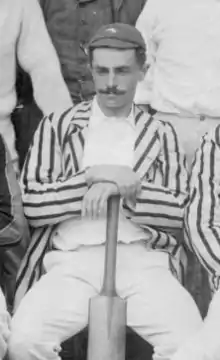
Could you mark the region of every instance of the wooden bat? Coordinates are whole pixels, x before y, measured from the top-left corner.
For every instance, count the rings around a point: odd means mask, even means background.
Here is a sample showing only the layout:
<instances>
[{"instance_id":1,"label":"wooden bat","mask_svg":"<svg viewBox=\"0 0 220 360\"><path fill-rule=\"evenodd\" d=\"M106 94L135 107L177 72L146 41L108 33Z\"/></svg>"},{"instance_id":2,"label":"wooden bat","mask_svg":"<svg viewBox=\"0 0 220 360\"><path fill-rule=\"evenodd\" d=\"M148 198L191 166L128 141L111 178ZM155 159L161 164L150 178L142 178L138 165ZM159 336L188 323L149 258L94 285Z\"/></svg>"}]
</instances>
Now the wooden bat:
<instances>
[{"instance_id":1,"label":"wooden bat","mask_svg":"<svg viewBox=\"0 0 220 360\"><path fill-rule=\"evenodd\" d=\"M115 286L116 264L117 241L118 229L118 221L120 198L119 196L113 196L108 199L107 212L106 245L105 246L105 264L104 277L102 289L99 295L91 299L90 298L89 311L88 344L87 360L125 360L125 347L126 325L126 302L117 295Z\"/></svg>"}]
</instances>

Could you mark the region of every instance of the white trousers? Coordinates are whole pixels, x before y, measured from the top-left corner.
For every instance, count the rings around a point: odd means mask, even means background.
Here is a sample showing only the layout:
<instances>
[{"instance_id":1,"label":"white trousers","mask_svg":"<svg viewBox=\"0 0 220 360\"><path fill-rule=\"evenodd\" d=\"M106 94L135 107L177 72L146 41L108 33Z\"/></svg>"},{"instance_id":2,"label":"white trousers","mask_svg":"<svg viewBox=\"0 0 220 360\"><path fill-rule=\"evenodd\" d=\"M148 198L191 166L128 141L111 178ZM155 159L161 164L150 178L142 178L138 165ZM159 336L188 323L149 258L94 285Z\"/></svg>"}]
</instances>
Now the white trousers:
<instances>
[{"instance_id":1,"label":"white trousers","mask_svg":"<svg viewBox=\"0 0 220 360\"><path fill-rule=\"evenodd\" d=\"M10 316L7 310L5 298L3 294L1 288L0 291L0 360L2 360L4 357L6 353L8 344L8 340L10 335Z\"/></svg>"},{"instance_id":2,"label":"white trousers","mask_svg":"<svg viewBox=\"0 0 220 360\"><path fill-rule=\"evenodd\" d=\"M88 324L88 309L89 299L98 294L101 288L103 277L104 249L103 245L81 247L78 251L69 252L53 251L46 255L45 265L48 272L41 279L27 294L21 302L12 320L12 332L9 344L9 356L11 360L59 360L60 343L77 333ZM140 244L118 244L116 287L119 295L127 300L127 324L131 327L142 337L151 343L154 348L154 359L168 360L175 351L201 327L202 321L197 307L189 294L172 275L169 269L169 259L166 253L153 251L149 252Z\"/></svg>"},{"instance_id":3,"label":"white trousers","mask_svg":"<svg viewBox=\"0 0 220 360\"><path fill-rule=\"evenodd\" d=\"M210 304L208 313L200 330L184 345L180 347L172 359L173 360L220 360L220 289L215 294Z\"/></svg>"},{"instance_id":4,"label":"white trousers","mask_svg":"<svg viewBox=\"0 0 220 360\"><path fill-rule=\"evenodd\" d=\"M155 118L163 121L167 121L171 123L174 127L185 152L189 165L191 165L194 157L195 151L199 146L203 135L220 124L220 117L204 117L201 121L201 117L186 116L182 114L178 115L179 114L171 114L160 112L155 113Z\"/></svg>"}]
</instances>

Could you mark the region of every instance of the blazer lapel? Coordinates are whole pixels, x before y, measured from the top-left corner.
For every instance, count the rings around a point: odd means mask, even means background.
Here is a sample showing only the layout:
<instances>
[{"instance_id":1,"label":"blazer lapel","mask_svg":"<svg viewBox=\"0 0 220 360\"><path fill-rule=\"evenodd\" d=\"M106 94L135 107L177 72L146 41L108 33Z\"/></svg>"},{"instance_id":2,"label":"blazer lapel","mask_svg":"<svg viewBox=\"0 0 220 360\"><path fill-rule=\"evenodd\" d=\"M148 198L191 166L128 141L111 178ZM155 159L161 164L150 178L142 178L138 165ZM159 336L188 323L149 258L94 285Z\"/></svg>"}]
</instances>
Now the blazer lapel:
<instances>
[{"instance_id":1,"label":"blazer lapel","mask_svg":"<svg viewBox=\"0 0 220 360\"><path fill-rule=\"evenodd\" d=\"M69 125L69 126L65 143L65 172L68 176L72 176L72 169L75 173L80 170L86 137L87 136L89 120L91 112L91 103L89 103L87 108L85 109L78 108Z\"/></svg>"},{"instance_id":2,"label":"blazer lapel","mask_svg":"<svg viewBox=\"0 0 220 360\"><path fill-rule=\"evenodd\" d=\"M136 134L136 138L134 152L134 165L133 170L139 173L141 179L145 177L146 174L156 159L160 151L160 143L158 133L158 122L153 119L149 114L142 111L137 107L135 107L135 114Z\"/></svg>"},{"instance_id":3,"label":"blazer lapel","mask_svg":"<svg viewBox=\"0 0 220 360\"><path fill-rule=\"evenodd\" d=\"M158 133L158 122L154 120L152 116L142 111L135 105L135 116L136 138L134 150L134 163L133 170L139 173L141 179L144 178L149 169L156 159L160 151L160 143ZM65 173L71 176L73 168L75 173L79 171L82 159L88 128L89 121L91 113L91 103L88 103L87 107L83 109L80 106L76 111L69 126L65 143Z\"/></svg>"}]
</instances>

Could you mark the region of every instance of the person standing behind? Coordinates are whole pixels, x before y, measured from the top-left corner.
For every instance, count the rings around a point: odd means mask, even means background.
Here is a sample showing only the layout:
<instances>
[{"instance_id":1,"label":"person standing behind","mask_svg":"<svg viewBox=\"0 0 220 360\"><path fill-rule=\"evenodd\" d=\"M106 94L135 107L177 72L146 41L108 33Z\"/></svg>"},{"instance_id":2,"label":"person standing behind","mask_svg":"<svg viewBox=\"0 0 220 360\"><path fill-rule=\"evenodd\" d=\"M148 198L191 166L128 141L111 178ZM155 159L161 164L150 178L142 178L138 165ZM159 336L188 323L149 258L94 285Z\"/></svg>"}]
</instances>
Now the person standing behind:
<instances>
[{"instance_id":1,"label":"person standing behind","mask_svg":"<svg viewBox=\"0 0 220 360\"><path fill-rule=\"evenodd\" d=\"M136 103L146 106L147 104L157 111L156 117L162 120L169 120L174 125L187 153L189 163L191 163L193 155L202 135L208 130L220 123L220 46L220 2L216 0L148 0L137 21L136 26L142 34L148 46L148 61L150 68L144 80L138 87L135 99Z\"/></svg>"},{"instance_id":2,"label":"person standing behind","mask_svg":"<svg viewBox=\"0 0 220 360\"><path fill-rule=\"evenodd\" d=\"M15 135L13 126L11 120L11 114L16 105L16 91L15 87L16 77L16 60L30 76L32 82L34 95L36 102L43 113L47 115L56 108L62 110L73 105L67 88L64 82L61 74L59 62L54 48L49 37L44 21L41 9L37 0L1 0L0 3L0 100L0 131L9 149L13 161L16 168L18 168L18 156L15 147Z\"/></svg>"},{"instance_id":3,"label":"person standing behind","mask_svg":"<svg viewBox=\"0 0 220 360\"><path fill-rule=\"evenodd\" d=\"M116 22L120 22L134 25L139 15L145 4L146 0L67 0L39 0L42 8L47 28L58 55L61 65L63 76L67 85L73 101L76 104L82 101L90 100L95 94L95 89L89 65L88 57L86 53L86 47L93 34L103 25Z\"/></svg>"},{"instance_id":4,"label":"person standing behind","mask_svg":"<svg viewBox=\"0 0 220 360\"><path fill-rule=\"evenodd\" d=\"M60 62L63 76L67 85L74 104L91 99L95 93L92 76L89 68L88 57L85 50L86 46L92 35L102 24L107 24L117 21L134 25L139 15L145 4L146 0L61 0L39 0L50 36L57 52ZM31 138L37 127L42 115L33 98L30 78L23 71L19 71L20 74L17 88L19 95L19 102L16 110L13 115L17 139L17 148L20 158L20 167L22 168ZM19 122L20 126L16 126Z\"/></svg>"}]
</instances>

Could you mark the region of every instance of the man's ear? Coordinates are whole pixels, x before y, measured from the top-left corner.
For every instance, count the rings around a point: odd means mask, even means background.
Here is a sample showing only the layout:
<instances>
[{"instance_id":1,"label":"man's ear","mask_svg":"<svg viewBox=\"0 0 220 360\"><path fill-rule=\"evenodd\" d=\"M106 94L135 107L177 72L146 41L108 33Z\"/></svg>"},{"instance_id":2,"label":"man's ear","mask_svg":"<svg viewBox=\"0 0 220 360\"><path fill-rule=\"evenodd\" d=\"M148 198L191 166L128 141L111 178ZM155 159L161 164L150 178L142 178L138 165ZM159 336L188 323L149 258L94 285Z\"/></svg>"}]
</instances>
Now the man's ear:
<instances>
[{"instance_id":1,"label":"man's ear","mask_svg":"<svg viewBox=\"0 0 220 360\"><path fill-rule=\"evenodd\" d=\"M147 72L149 68L149 64L145 63L142 67L140 71L140 74L139 81L143 81Z\"/></svg>"},{"instance_id":2,"label":"man's ear","mask_svg":"<svg viewBox=\"0 0 220 360\"><path fill-rule=\"evenodd\" d=\"M94 76L93 73L93 68L91 63L87 63L89 64L87 65L89 70L92 75L92 78Z\"/></svg>"}]
</instances>

